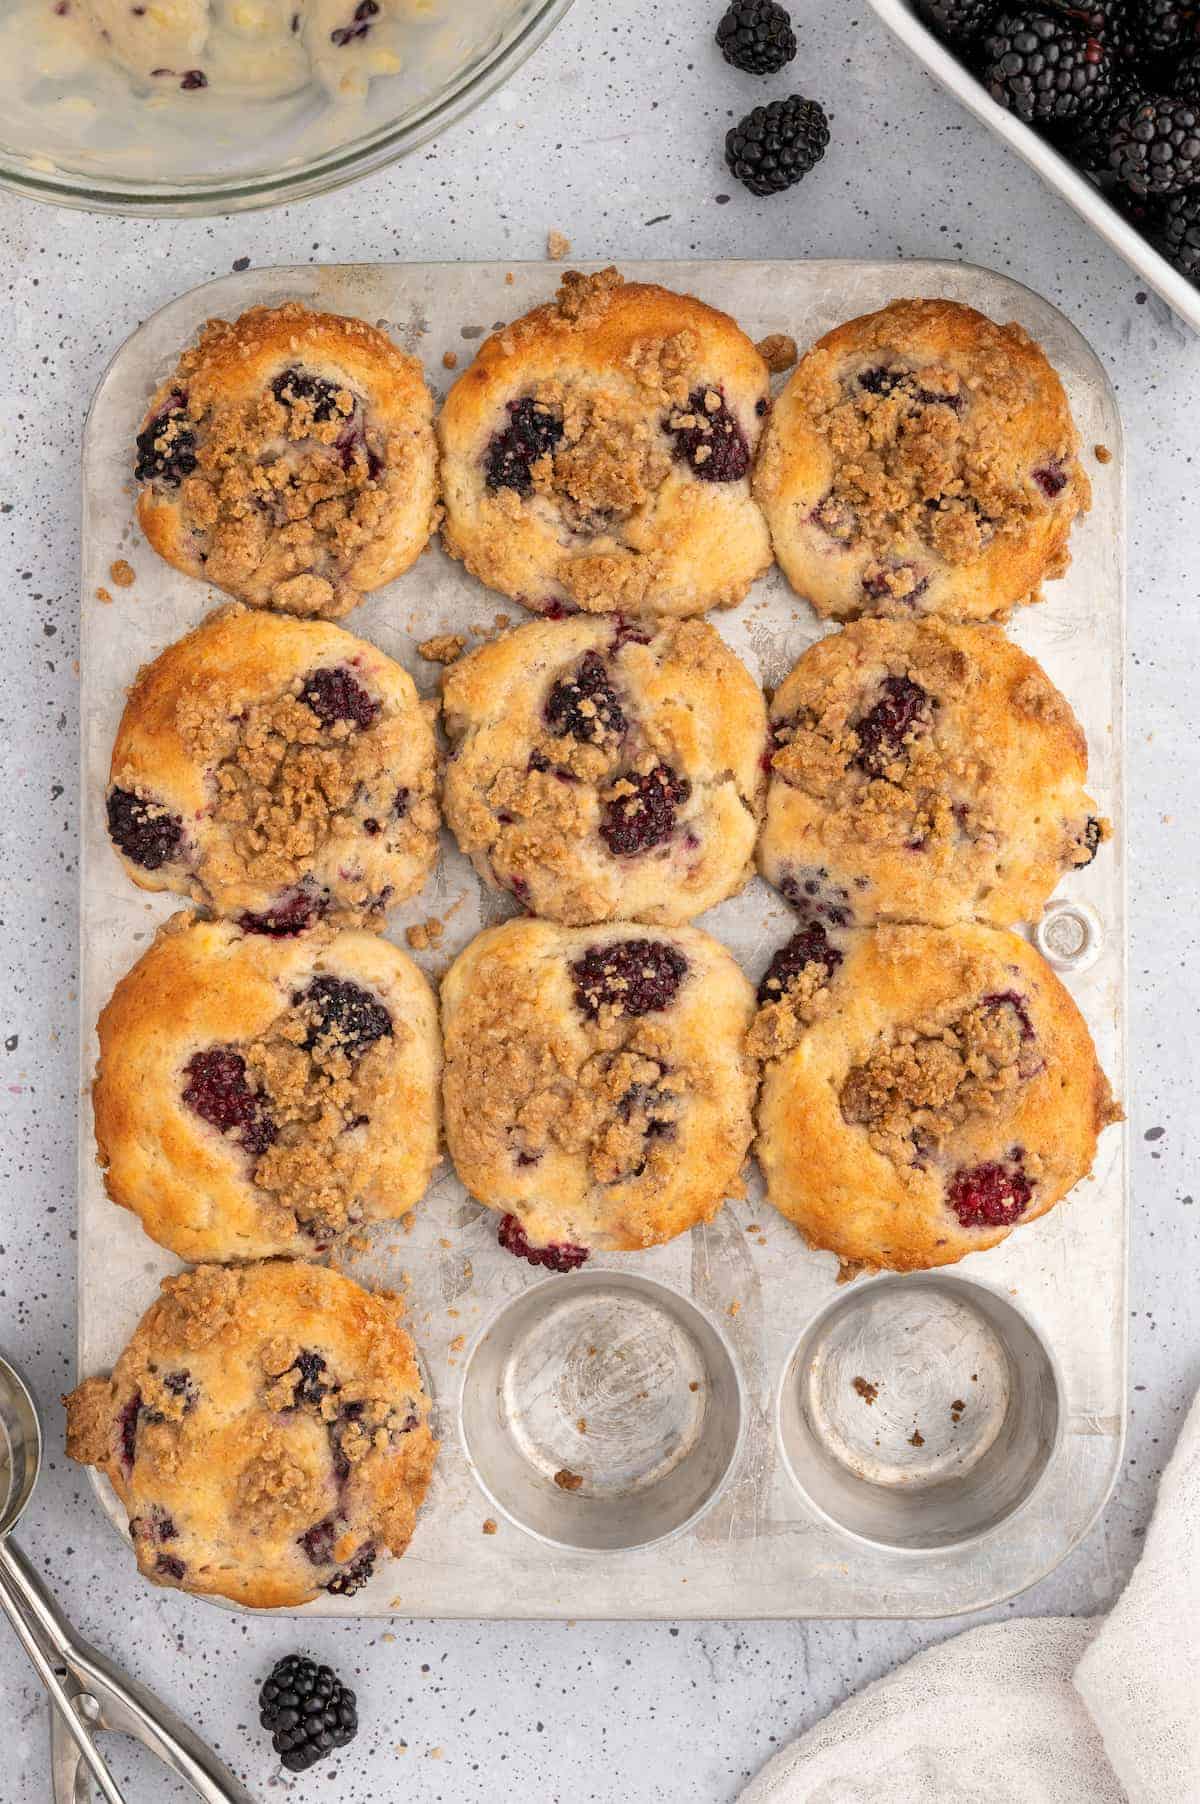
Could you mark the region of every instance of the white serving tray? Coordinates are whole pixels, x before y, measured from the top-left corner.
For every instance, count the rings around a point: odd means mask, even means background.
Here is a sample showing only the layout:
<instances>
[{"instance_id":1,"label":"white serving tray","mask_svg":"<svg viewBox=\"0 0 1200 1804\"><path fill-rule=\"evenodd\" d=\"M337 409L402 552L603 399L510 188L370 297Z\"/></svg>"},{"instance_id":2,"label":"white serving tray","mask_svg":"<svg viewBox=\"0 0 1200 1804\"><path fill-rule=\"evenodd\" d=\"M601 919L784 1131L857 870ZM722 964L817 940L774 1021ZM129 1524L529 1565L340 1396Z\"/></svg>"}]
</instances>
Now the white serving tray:
<instances>
[{"instance_id":1,"label":"white serving tray","mask_svg":"<svg viewBox=\"0 0 1200 1804\"><path fill-rule=\"evenodd\" d=\"M835 1260L810 1250L763 1201L758 1179L710 1225L646 1255L596 1255L584 1271L636 1273L675 1289L720 1326L740 1378L745 1413L734 1467L715 1506L671 1539L644 1550L597 1553L551 1548L506 1520L477 1484L461 1440L460 1395L467 1354L499 1307L545 1277L496 1248L496 1218L475 1206L446 1167L408 1222L376 1229L370 1254L346 1262L365 1281L410 1287L409 1321L426 1364L443 1451L411 1548L352 1600L323 1597L308 1610L329 1614L565 1618L937 1617L992 1605L1044 1577L1082 1537L1105 1501L1120 1465L1125 1415L1127 1190L1123 1131L1105 1134L1094 1177L1049 1216L947 1274L988 1284L1018 1304L1051 1349L1065 1387L1064 1429L1040 1487L1022 1510L980 1541L931 1553L898 1553L853 1540L804 1504L781 1458L774 1418L778 1386L797 1336L835 1292ZM291 298L380 322L422 357L435 390L445 392L444 351L466 364L482 333L549 295L561 272L554 264L361 266L245 272L182 296L143 325L119 352L97 391L85 432L82 594L83 760L79 1359L81 1374L109 1369L173 1260L106 1198L94 1159L89 1092L96 1016L114 983L177 903L137 891L121 872L105 833L104 796L111 745L127 687L140 665L197 622L218 595L160 563L133 524L130 450L147 396L206 317ZM1091 867L1067 880L1070 897L1090 904L1103 928L1099 960L1069 980L1118 1095L1125 1087L1122 736L1124 485L1120 420L1101 364L1075 329L1048 303L1000 274L943 262L786 262L625 264L626 273L692 291L733 313L753 337L788 331L802 346L836 323L902 295L950 296L1025 325L1042 343L1065 379L1095 487L1095 508L1075 532L1071 573L1012 621L1012 635L1041 661L1078 710L1091 746L1091 789L1116 834ZM343 623L405 664L428 694L440 675L415 650L424 637L522 611L482 588L436 548ZM822 626L773 570L739 608L713 620L765 685L776 685ZM391 936L429 915L447 918L444 945L419 960L434 976L481 927L504 913L446 837L426 893L391 917ZM743 895L701 918L756 978L790 929L787 907L757 879ZM137 571L133 588L115 588L108 569L121 556ZM122 1526L113 1496L98 1482L106 1510ZM1113 455L1103 466L1090 453L1101 442Z\"/></svg>"},{"instance_id":2,"label":"white serving tray","mask_svg":"<svg viewBox=\"0 0 1200 1804\"><path fill-rule=\"evenodd\" d=\"M1055 147L991 98L984 86L923 22L909 0L869 0L875 12L933 78L950 91L962 105L1002 138L1123 257L1184 321L1200 333L1200 292L1107 199L1101 190L1067 160Z\"/></svg>"}]
</instances>

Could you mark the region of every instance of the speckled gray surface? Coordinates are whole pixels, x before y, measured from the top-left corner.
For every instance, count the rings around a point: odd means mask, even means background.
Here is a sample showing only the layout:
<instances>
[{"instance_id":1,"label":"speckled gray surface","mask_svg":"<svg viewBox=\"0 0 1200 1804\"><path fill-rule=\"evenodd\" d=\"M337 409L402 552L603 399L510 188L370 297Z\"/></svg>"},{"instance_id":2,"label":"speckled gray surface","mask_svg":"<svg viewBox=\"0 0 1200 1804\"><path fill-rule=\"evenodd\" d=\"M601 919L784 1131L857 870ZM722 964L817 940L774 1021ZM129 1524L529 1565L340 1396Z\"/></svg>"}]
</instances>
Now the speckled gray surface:
<instances>
[{"instance_id":1,"label":"speckled gray surface","mask_svg":"<svg viewBox=\"0 0 1200 1804\"><path fill-rule=\"evenodd\" d=\"M1193 1101L1197 1046L1195 799L1200 790L1197 730L1200 345L1025 168L931 85L854 5L794 0L801 47L791 83L829 106L835 140L822 168L790 197L755 202L727 177L718 148L728 119L762 97L765 85L726 69L708 39L720 4L675 0L653 11L624 0L596 9L579 0L574 13L510 86L454 132L389 173L321 202L228 222L138 224L66 214L0 198L5 313L0 448L0 603L6 628L0 692L6 799L0 835L3 934L0 1343L23 1364L47 1408L50 1458L21 1540L83 1630L194 1719L264 1799L284 1790L360 1804L386 1797L493 1804L515 1791L538 1800L729 1800L767 1755L851 1691L963 1622L653 1626L306 1623L252 1621L141 1587L82 1479L63 1462L57 1394L73 1380L73 1230L78 435L86 400L111 354L140 319L181 290L238 262L540 256L549 227L566 231L578 256L953 256L991 265L1033 285L1066 310L1105 359L1123 407L1130 457L1129 787L1131 812L1134 1237L1131 1297L1132 1405L1127 1466L1101 1524L1053 1576L996 1615L1104 1610L1136 1559L1158 1475L1200 1372L1200 1214ZM253 1690L273 1659L298 1643L336 1664L358 1690L364 1729L352 1748L297 1782L282 1777L254 1723ZM0 1625L0 1683L9 1725L2 1788L6 1804L46 1804L46 1706L7 1629ZM138 1804L164 1804L188 1794L115 1742L114 1763Z\"/></svg>"}]
</instances>

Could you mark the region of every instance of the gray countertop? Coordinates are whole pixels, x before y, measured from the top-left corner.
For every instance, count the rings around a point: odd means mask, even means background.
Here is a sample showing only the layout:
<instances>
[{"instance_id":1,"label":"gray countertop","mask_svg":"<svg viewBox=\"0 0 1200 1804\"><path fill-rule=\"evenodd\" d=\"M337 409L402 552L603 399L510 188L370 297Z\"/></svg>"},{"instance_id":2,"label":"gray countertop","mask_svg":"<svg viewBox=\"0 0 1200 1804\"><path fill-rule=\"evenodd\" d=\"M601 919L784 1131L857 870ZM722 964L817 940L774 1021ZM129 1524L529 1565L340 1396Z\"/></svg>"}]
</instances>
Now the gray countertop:
<instances>
[{"instance_id":1,"label":"gray countertop","mask_svg":"<svg viewBox=\"0 0 1200 1804\"><path fill-rule=\"evenodd\" d=\"M1029 283L1064 309L1105 359L1123 410L1130 455L1129 825L1134 1233L1131 1297L1132 1408L1126 1469L1100 1524L1054 1575L995 1615L1103 1612L1136 1561L1159 1474L1200 1373L1200 1223L1192 1103L1197 1035L1195 796L1200 792L1197 680L1200 591L1200 345L1039 180L917 72L864 8L795 0L800 55L785 75L764 83L725 68L710 40L720 1L579 3L513 83L442 140L385 174L323 200L230 221L137 223L67 214L0 197L5 302L0 445L0 596L7 650L0 662L6 803L0 828L3 935L0 1342L35 1384L47 1413L50 1457L21 1540L82 1630L193 1719L261 1796L288 1789L356 1804L392 1797L494 1804L516 1791L540 1801L728 1799L771 1752L865 1682L966 1622L655 1625L388 1624L249 1620L140 1583L81 1476L63 1458L58 1394L74 1380L74 1135L75 1095L78 437L86 402L111 355L142 318L180 291L242 263L541 256L550 228L566 233L577 257L937 256L977 261ZM296 1782L282 1776L255 1721L254 1692L273 1659L299 1645L331 1663L358 1689L363 1730L352 1747ZM753 103L797 88L824 101L834 138L822 167L786 198L753 200L726 173L719 150L726 125ZM0 1626L0 1679L9 1725L5 1804L46 1804L48 1785L46 1704L10 1633ZM112 1747L132 1801L158 1804L188 1795L124 1743Z\"/></svg>"}]
</instances>

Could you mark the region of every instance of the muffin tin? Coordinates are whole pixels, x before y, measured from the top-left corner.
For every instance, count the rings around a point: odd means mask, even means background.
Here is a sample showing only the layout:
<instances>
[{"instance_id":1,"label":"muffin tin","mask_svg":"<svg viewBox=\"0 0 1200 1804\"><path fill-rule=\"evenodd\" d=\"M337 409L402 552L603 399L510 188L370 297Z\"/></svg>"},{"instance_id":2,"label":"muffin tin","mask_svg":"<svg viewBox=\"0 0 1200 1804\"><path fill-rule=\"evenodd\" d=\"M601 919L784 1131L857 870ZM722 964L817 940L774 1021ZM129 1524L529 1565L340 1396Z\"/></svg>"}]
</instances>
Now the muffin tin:
<instances>
[{"instance_id":1,"label":"muffin tin","mask_svg":"<svg viewBox=\"0 0 1200 1804\"><path fill-rule=\"evenodd\" d=\"M993 1605L1046 1575L1080 1539L1103 1504L1120 1466L1125 1405L1126 1135L1102 1139L1095 1173L1064 1205L996 1248L936 1274L868 1277L839 1288L834 1258L810 1251L764 1201L758 1178L709 1225L642 1255L594 1255L581 1272L548 1278L498 1249L495 1217L472 1202L447 1166L406 1222L379 1224L338 1262L365 1283L410 1288L409 1324L423 1356L443 1452L410 1551L351 1600L324 1596L304 1613L549 1618L932 1617ZM89 1095L98 1008L174 904L129 885L108 845L102 808L109 753L125 690L139 665L194 624L219 597L160 563L133 527L129 448L147 396L205 317L292 298L377 321L420 356L440 394L486 332L548 296L559 266L484 264L280 269L229 277L181 297L145 324L118 353L92 403L84 445L80 1282L80 1373L107 1370L174 1262L106 1198L94 1159ZM945 295L1025 325L1044 346L1067 386L1095 490L1094 512L1075 529L1071 573L1009 626L1070 698L1089 736L1091 789L1116 832L1092 867L1070 876L1035 935L1084 1010L1117 1095L1124 1094L1124 846L1121 772L1124 502L1120 423L1103 368L1081 337L1050 304L999 274L940 262L624 263L626 275L692 291L732 313L753 337L789 332L802 346L836 323L901 295ZM429 695L440 674L416 649L435 633L489 631L526 617L434 549L343 623L406 665ZM776 685L823 627L773 570L738 609L709 617L766 686ZM415 956L436 975L478 930L506 914L443 833L442 855L424 894L391 917L391 936L434 917L445 923L440 945ZM791 928L787 906L760 881L700 919L756 979ZM118 588L109 567L126 558L136 582ZM124 1523L102 1480L95 1480L114 1524Z\"/></svg>"}]
</instances>

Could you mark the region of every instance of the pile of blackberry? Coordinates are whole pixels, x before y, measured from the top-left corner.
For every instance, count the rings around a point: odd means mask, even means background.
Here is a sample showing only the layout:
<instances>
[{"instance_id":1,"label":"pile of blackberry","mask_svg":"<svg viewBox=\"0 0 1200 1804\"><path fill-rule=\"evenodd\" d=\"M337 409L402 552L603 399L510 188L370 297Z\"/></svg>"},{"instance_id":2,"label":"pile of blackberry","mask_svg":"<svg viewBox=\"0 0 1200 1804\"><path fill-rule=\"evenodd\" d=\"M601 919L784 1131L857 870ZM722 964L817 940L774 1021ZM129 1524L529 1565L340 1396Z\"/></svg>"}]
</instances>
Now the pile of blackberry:
<instances>
[{"instance_id":1,"label":"pile of blackberry","mask_svg":"<svg viewBox=\"0 0 1200 1804\"><path fill-rule=\"evenodd\" d=\"M1037 6L1012 5L1011 0L916 0L918 11L997 101L1050 141L1093 182L1183 274L1200 286L1200 0L1041 0Z\"/></svg>"}]
</instances>

